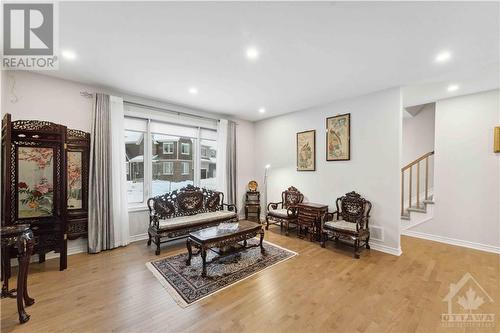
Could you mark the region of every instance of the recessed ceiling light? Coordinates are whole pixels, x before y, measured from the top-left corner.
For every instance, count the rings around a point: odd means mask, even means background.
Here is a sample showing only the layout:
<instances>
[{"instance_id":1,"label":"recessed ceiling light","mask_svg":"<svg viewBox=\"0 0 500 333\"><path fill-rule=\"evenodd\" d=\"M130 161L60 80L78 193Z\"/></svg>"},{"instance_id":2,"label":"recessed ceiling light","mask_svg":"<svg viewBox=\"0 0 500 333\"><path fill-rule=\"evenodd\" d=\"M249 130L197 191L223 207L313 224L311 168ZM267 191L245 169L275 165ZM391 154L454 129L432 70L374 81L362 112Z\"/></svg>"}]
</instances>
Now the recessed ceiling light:
<instances>
[{"instance_id":1,"label":"recessed ceiling light","mask_svg":"<svg viewBox=\"0 0 500 333\"><path fill-rule=\"evenodd\" d=\"M441 63L448 61L451 57L451 53L447 51L442 51L444 52L440 52L435 58L435 61Z\"/></svg>"},{"instance_id":2,"label":"recessed ceiling light","mask_svg":"<svg viewBox=\"0 0 500 333\"><path fill-rule=\"evenodd\" d=\"M76 54L72 51L68 50L63 50L61 53L62 57L69 60L74 60L76 58Z\"/></svg>"},{"instance_id":3,"label":"recessed ceiling light","mask_svg":"<svg viewBox=\"0 0 500 333\"><path fill-rule=\"evenodd\" d=\"M198 94L198 89L196 87L192 87L190 88L189 89L189 93L194 95Z\"/></svg>"},{"instance_id":4,"label":"recessed ceiling light","mask_svg":"<svg viewBox=\"0 0 500 333\"><path fill-rule=\"evenodd\" d=\"M259 51L254 47L248 47L246 51L246 55L249 60L254 60L258 59L259 55Z\"/></svg>"},{"instance_id":5,"label":"recessed ceiling light","mask_svg":"<svg viewBox=\"0 0 500 333\"><path fill-rule=\"evenodd\" d=\"M261 108L260 107L258 111L260 111L258 112L262 114L266 112L266 109L262 107Z\"/></svg>"},{"instance_id":6,"label":"recessed ceiling light","mask_svg":"<svg viewBox=\"0 0 500 333\"><path fill-rule=\"evenodd\" d=\"M459 89L459 86L455 84L451 84L453 85L449 85L447 89L450 93L451 92L455 91Z\"/></svg>"}]
</instances>

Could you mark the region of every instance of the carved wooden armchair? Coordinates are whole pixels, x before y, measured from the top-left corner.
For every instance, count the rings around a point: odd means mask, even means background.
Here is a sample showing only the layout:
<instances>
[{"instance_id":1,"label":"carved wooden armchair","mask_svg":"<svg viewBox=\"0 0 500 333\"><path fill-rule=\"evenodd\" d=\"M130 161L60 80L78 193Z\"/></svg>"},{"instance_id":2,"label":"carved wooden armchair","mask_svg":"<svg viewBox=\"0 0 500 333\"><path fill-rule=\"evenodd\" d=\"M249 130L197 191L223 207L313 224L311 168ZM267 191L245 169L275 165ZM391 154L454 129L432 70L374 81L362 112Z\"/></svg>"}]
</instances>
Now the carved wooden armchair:
<instances>
[{"instance_id":1,"label":"carved wooden armchair","mask_svg":"<svg viewBox=\"0 0 500 333\"><path fill-rule=\"evenodd\" d=\"M293 224L297 225L298 210L296 206L297 204L302 202L304 198L304 195L294 187L292 186L286 190L282 192L282 201L274 203L273 202L269 203L267 207L266 222L266 230L268 230L270 224L280 224L280 229L283 230L283 224L285 227L285 233L288 237L289 231L289 225Z\"/></svg>"},{"instance_id":2,"label":"carved wooden armchair","mask_svg":"<svg viewBox=\"0 0 500 333\"><path fill-rule=\"evenodd\" d=\"M336 242L340 239L352 241L354 246L354 257L359 260L359 253L360 247L364 246L368 249L370 249L369 243L370 233L368 225L370 213L372 206L370 202L362 197L357 193L352 191L337 199L336 206L337 211L327 214L321 226L321 246L324 247L327 240L332 239Z\"/></svg>"}]
</instances>

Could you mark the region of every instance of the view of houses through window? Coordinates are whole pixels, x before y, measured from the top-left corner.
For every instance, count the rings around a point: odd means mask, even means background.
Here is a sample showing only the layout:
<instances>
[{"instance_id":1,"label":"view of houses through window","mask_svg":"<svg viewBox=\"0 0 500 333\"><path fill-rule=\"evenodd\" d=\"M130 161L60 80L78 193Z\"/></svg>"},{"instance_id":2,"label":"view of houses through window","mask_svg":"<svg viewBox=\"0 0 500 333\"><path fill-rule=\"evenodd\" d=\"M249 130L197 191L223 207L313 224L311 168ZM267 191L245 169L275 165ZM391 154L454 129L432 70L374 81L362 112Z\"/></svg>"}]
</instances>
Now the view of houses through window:
<instances>
[{"instance_id":1,"label":"view of houses through window","mask_svg":"<svg viewBox=\"0 0 500 333\"><path fill-rule=\"evenodd\" d=\"M157 196L186 186L190 184L215 190L217 185L216 178L217 150L216 141L203 138L196 138L165 133L151 133L136 131L127 129L125 133L127 182L128 188L128 204L139 205L147 200L147 196ZM150 137L150 142L146 142L145 137ZM144 156L145 151L152 154Z\"/></svg>"},{"instance_id":2,"label":"view of houses through window","mask_svg":"<svg viewBox=\"0 0 500 333\"><path fill-rule=\"evenodd\" d=\"M152 196L156 196L194 183L194 161L195 157L194 150L189 148L194 146L196 140L191 138L158 134L152 134L151 142L152 154ZM189 154L182 153L182 147L190 147L185 149ZM165 150L165 143L172 149Z\"/></svg>"}]
</instances>

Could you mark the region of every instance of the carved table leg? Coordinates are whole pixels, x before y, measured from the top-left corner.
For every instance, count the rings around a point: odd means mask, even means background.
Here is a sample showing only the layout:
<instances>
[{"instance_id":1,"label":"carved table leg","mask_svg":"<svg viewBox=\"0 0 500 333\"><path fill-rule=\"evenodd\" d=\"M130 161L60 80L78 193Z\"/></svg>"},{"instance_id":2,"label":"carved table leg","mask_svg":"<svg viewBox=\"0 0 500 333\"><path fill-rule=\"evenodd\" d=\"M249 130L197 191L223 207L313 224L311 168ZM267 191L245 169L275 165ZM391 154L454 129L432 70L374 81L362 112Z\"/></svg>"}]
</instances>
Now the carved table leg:
<instances>
[{"instance_id":1,"label":"carved table leg","mask_svg":"<svg viewBox=\"0 0 500 333\"><path fill-rule=\"evenodd\" d=\"M360 258L359 249L359 241L357 238L354 242L354 257L355 259L359 259Z\"/></svg>"},{"instance_id":2,"label":"carved table leg","mask_svg":"<svg viewBox=\"0 0 500 333\"><path fill-rule=\"evenodd\" d=\"M201 249L202 267L202 277L206 277L206 254L207 256L206 250L203 245L202 247L201 245Z\"/></svg>"},{"instance_id":3,"label":"carved table leg","mask_svg":"<svg viewBox=\"0 0 500 333\"><path fill-rule=\"evenodd\" d=\"M27 264L25 265L24 282L24 290L23 295L24 301L26 306L30 306L34 304L35 300L28 295L27 278L28 276L29 262L33 249L34 243L33 239L30 239L26 241L26 251L25 255L27 258Z\"/></svg>"},{"instance_id":4,"label":"carved table leg","mask_svg":"<svg viewBox=\"0 0 500 333\"><path fill-rule=\"evenodd\" d=\"M259 244L261 251L262 255L265 251L265 248L263 246L264 234L264 230L261 229L260 234L260 240Z\"/></svg>"},{"instance_id":5,"label":"carved table leg","mask_svg":"<svg viewBox=\"0 0 500 333\"><path fill-rule=\"evenodd\" d=\"M186 244L188 252L188 259L186 261L186 265L189 266L190 266L192 257L192 249L191 240L189 238L186 240Z\"/></svg>"},{"instance_id":6,"label":"carved table leg","mask_svg":"<svg viewBox=\"0 0 500 333\"><path fill-rule=\"evenodd\" d=\"M160 241L160 237L158 236L155 237L155 242L156 248L155 255L159 255L160 253L160 245L161 245Z\"/></svg>"},{"instance_id":7,"label":"carved table leg","mask_svg":"<svg viewBox=\"0 0 500 333\"><path fill-rule=\"evenodd\" d=\"M18 259L19 265L17 283L17 305L19 317L19 322L22 324L28 321L30 317L24 310L24 296L26 285L25 286L26 281L27 267L29 264L29 257L27 256L27 252L24 247L26 246L24 242L19 242L18 247Z\"/></svg>"}]
</instances>

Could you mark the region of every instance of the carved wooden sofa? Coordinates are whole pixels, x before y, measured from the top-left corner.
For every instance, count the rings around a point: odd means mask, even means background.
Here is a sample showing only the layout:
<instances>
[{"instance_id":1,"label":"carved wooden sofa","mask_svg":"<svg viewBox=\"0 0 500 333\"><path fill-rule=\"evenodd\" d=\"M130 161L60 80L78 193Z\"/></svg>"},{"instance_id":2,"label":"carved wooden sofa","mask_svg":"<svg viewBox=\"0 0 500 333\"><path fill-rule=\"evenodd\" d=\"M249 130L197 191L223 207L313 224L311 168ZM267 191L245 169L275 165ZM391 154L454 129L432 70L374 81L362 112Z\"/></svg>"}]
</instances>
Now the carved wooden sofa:
<instances>
[{"instance_id":1,"label":"carved wooden sofa","mask_svg":"<svg viewBox=\"0 0 500 333\"><path fill-rule=\"evenodd\" d=\"M148 231L149 238L147 244L151 245L152 240L156 246L156 255L160 255L160 244L170 241L188 236L190 232L216 225L222 222L238 222L236 207L233 205L223 203L223 193L209 190L188 185L187 187L148 199L147 203L149 208L150 215L150 219Z\"/></svg>"},{"instance_id":2,"label":"carved wooden sofa","mask_svg":"<svg viewBox=\"0 0 500 333\"><path fill-rule=\"evenodd\" d=\"M336 242L340 239L352 241L354 246L354 257L359 260L359 253L360 247L364 246L370 250L369 242L370 236L369 226L368 228L370 213L372 206L370 202L362 197L357 193L352 191L337 199L336 202L336 211L332 213L327 213L325 218L322 222L321 229L321 246L324 247L327 240L332 239Z\"/></svg>"},{"instance_id":3,"label":"carved wooden sofa","mask_svg":"<svg viewBox=\"0 0 500 333\"><path fill-rule=\"evenodd\" d=\"M267 207L266 222L266 230L268 230L270 224L280 224L280 229L282 230L284 224L285 228L285 233L288 237L289 231L289 225L293 224L297 225L298 211L296 205L304 200L304 195L294 187L292 186L286 190L282 192L282 201L273 203L274 202L269 203Z\"/></svg>"}]
</instances>

